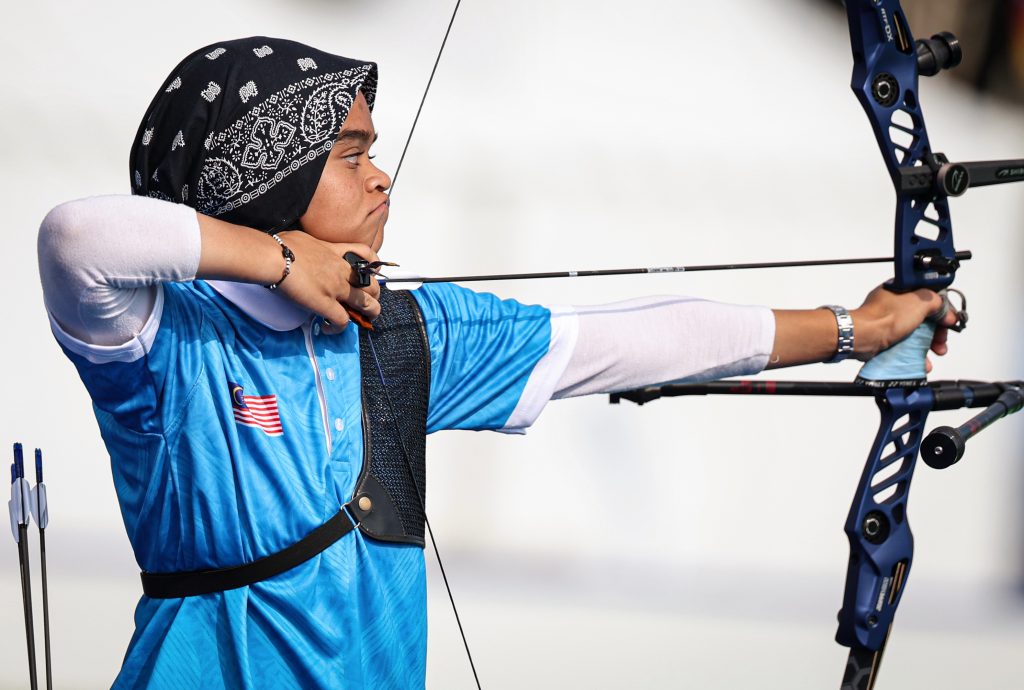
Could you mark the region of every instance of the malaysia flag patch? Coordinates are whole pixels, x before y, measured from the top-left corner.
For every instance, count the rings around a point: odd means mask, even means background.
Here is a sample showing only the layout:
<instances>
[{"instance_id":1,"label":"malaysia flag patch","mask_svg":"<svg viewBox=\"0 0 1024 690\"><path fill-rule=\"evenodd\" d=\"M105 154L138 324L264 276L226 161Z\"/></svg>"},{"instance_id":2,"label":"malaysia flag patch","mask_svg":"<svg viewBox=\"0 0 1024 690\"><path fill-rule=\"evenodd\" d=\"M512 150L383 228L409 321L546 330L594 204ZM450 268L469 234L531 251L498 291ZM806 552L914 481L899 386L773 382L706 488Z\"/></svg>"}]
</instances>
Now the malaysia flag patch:
<instances>
[{"instance_id":1,"label":"malaysia flag patch","mask_svg":"<svg viewBox=\"0 0 1024 690\"><path fill-rule=\"evenodd\" d=\"M252 427L259 428L269 436L282 436L283 432L276 395L260 396L245 395L241 385L228 381L234 419L239 424Z\"/></svg>"}]
</instances>

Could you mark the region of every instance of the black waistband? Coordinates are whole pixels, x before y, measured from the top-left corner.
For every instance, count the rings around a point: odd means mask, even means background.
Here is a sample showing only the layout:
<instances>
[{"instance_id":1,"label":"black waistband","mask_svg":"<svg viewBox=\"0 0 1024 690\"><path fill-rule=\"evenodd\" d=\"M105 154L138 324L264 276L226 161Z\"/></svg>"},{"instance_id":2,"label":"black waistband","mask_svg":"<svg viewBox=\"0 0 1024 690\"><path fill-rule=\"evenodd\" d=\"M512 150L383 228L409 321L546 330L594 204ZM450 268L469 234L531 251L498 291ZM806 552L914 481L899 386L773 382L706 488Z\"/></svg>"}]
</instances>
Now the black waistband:
<instances>
[{"instance_id":1,"label":"black waistband","mask_svg":"<svg viewBox=\"0 0 1024 690\"><path fill-rule=\"evenodd\" d=\"M329 520L312 531L299 541L280 551L252 562L236 566L216 569L169 573L153 573L142 571L141 576L144 593L151 598L164 599L194 596L239 588L270 578L290 570L320 553L356 527L345 506Z\"/></svg>"}]
</instances>

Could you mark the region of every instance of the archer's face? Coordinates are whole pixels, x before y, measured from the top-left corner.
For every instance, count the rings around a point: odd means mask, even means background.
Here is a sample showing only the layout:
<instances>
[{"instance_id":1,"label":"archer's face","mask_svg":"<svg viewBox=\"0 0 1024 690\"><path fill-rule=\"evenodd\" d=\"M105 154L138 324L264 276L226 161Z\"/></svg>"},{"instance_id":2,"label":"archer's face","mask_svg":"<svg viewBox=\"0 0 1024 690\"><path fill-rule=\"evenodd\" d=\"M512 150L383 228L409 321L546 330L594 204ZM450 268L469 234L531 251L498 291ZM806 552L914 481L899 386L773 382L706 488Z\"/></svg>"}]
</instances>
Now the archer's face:
<instances>
[{"instance_id":1,"label":"archer's face","mask_svg":"<svg viewBox=\"0 0 1024 690\"><path fill-rule=\"evenodd\" d=\"M388 198L385 192L391 184L389 176L375 166L370 159L369 150L376 137L369 108L362 93L359 93L328 157L316 190L306 212L300 219L302 229L319 240L335 243L359 243L368 245L375 251L379 250L383 241L383 229L388 216Z\"/></svg>"}]
</instances>

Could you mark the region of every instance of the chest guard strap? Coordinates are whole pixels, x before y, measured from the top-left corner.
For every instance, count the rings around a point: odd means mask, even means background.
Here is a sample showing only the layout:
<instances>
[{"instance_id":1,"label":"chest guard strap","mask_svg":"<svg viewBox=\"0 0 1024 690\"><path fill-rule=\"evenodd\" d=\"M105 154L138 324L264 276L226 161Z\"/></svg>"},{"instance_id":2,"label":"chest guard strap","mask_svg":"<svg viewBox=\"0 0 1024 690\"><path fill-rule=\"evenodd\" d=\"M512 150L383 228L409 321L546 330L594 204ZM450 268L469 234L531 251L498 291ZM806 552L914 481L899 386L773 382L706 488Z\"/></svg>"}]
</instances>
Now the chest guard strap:
<instances>
[{"instance_id":1,"label":"chest guard strap","mask_svg":"<svg viewBox=\"0 0 1024 690\"><path fill-rule=\"evenodd\" d=\"M361 328L359 335L362 394L364 454L362 471L349 507L359 522L358 527L366 536L385 541L424 546L425 464L426 423L430 384L430 351L422 315L412 293L381 288L381 314L373 323L373 333Z\"/></svg>"}]
</instances>

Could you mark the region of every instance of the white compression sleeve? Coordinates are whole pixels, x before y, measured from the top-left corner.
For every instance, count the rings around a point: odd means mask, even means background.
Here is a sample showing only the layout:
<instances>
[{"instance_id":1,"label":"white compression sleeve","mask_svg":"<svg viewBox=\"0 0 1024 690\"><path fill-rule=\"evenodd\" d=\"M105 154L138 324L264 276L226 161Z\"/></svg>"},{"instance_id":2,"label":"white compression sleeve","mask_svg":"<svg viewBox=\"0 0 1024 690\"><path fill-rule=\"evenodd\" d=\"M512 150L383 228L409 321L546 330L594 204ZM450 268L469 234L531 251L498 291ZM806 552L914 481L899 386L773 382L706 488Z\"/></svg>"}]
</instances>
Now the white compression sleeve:
<instances>
[{"instance_id":1,"label":"white compression sleeve","mask_svg":"<svg viewBox=\"0 0 1024 690\"><path fill-rule=\"evenodd\" d=\"M193 280L198 269L201 245L198 221L195 210L184 205L137 196L100 196L69 202L52 209L41 224L38 240L38 259L46 309L65 332L84 343L107 346L122 345L140 334L153 312L160 282Z\"/></svg>"},{"instance_id":2,"label":"white compression sleeve","mask_svg":"<svg viewBox=\"0 0 1024 690\"><path fill-rule=\"evenodd\" d=\"M700 381L757 373L767 365L774 342L775 328L774 316L769 308L724 304L690 298L665 296L644 298L608 305L573 308L574 314L553 313L552 319L575 318L579 326L573 351L554 389L553 398L612 392L677 380Z\"/></svg>"}]
</instances>

